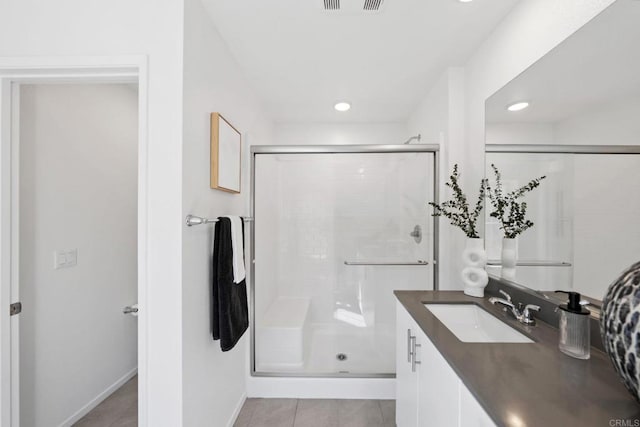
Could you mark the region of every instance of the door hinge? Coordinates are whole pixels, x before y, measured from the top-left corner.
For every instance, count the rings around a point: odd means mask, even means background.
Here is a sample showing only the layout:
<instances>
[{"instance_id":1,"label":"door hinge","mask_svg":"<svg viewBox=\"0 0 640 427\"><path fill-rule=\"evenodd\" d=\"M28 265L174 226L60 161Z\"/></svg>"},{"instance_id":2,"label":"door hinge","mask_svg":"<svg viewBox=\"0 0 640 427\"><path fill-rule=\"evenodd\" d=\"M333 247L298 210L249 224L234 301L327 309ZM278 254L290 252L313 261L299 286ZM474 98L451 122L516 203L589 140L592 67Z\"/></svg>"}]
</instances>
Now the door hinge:
<instances>
[{"instance_id":1,"label":"door hinge","mask_svg":"<svg viewBox=\"0 0 640 427\"><path fill-rule=\"evenodd\" d=\"M10 304L10 316L13 316L18 314L21 313L22 309L22 305L21 302L18 302Z\"/></svg>"}]
</instances>

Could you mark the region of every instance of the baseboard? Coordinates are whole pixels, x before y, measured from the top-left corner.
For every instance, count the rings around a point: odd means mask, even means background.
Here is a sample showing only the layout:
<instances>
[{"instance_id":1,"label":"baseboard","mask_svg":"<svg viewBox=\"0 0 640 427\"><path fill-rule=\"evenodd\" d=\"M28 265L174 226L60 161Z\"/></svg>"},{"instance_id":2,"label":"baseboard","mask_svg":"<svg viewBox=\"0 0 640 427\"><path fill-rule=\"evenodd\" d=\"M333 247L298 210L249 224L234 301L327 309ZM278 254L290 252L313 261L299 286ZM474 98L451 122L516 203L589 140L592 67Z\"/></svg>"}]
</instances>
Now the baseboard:
<instances>
[{"instance_id":1,"label":"baseboard","mask_svg":"<svg viewBox=\"0 0 640 427\"><path fill-rule=\"evenodd\" d=\"M242 408L247 398L247 397L246 393L243 393L237 404L231 417L228 423L227 422L227 427L233 427L233 425L237 419Z\"/></svg>"},{"instance_id":2,"label":"baseboard","mask_svg":"<svg viewBox=\"0 0 640 427\"><path fill-rule=\"evenodd\" d=\"M253 398L287 398L322 399L395 399L395 390L396 382L395 378L307 378L285 377L248 377L247 382L247 396Z\"/></svg>"},{"instance_id":3,"label":"baseboard","mask_svg":"<svg viewBox=\"0 0 640 427\"><path fill-rule=\"evenodd\" d=\"M78 421L118 389L137 374L137 367L127 373L106 389L66 420L59 425L59 427L69 427Z\"/></svg>"}]
</instances>

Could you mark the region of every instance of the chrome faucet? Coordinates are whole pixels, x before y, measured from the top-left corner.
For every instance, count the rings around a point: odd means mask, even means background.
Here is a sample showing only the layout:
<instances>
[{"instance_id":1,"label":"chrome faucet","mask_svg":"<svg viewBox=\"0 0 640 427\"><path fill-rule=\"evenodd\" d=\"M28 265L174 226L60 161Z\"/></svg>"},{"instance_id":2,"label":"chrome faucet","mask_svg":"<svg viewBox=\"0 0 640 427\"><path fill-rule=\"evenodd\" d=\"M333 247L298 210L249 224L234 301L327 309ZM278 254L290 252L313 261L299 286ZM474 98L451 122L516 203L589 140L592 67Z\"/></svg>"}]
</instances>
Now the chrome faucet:
<instances>
[{"instance_id":1,"label":"chrome faucet","mask_svg":"<svg viewBox=\"0 0 640 427\"><path fill-rule=\"evenodd\" d=\"M532 326L535 325L535 319L533 318L532 311L540 311L541 307L531 304L527 304L523 309L523 304L514 305L509 294L502 290L498 291L506 298L492 297L488 298L491 304L499 304L503 306L505 311L510 311L516 319L521 323Z\"/></svg>"}]
</instances>

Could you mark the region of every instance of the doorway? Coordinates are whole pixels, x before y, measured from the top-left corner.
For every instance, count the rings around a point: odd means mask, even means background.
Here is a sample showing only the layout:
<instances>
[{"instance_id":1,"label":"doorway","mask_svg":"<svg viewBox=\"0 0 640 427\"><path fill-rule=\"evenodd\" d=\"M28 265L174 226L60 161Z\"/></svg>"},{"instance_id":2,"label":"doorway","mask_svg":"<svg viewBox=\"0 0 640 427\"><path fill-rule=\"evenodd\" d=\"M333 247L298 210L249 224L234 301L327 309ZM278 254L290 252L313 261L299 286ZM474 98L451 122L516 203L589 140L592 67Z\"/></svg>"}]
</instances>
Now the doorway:
<instances>
[{"instance_id":1,"label":"doorway","mask_svg":"<svg viewBox=\"0 0 640 427\"><path fill-rule=\"evenodd\" d=\"M137 369L137 322L134 316L137 292L137 86L133 84L20 84L14 90L19 118L13 165L17 182L17 214L13 221L17 234L17 284L21 307L19 333L19 355L20 425L27 427L71 425L83 418L96 406L134 377ZM120 405L138 410L135 398ZM120 407L110 411L113 417L120 415ZM123 307L128 307L129 316L123 313Z\"/></svg>"},{"instance_id":2,"label":"doorway","mask_svg":"<svg viewBox=\"0 0 640 427\"><path fill-rule=\"evenodd\" d=\"M147 70L145 57L120 57L51 59L39 61L28 58L7 59L0 63L0 252L0 303L13 309L0 311L0 369L3 379L0 389L0 427L14 427L32 425L24 408L34 404L25 397L30 387L26 366L37 364L37 357L60 355L60 344L43 330L28 339L29 323L33 333L40 319L25 319L30 309L42 317L48 310L55 322L68 322L63 337L72 341L76 351L56 365L53 377L44 375L43 369L32 372L32 385L40 374L48 382L60 371L69 370L71 383L83 377L90 390L79 400L77 390L58 389L49 403L38 386L38 394L29 397L47 405L66 406L65 419L59 412L53 419L40 422L30 419L38 425L73 425L123 384L137 400L133 405L138 419L126 425L147 425L147 326L146 321L147 173ZM118 88L120 96L127 92L130 106L94 114L101 105L102 96L80 102L81 108L72 109L67 98L54 102L53 113L45 114L40 109L37 118L46 119L53 130L63 127L56 115L74 111L75 121L71 134L62 137L63 146L74 138L82 141L67 155L55 149L51 133L40 130L34 134L46 142L44 149L39 146L36 154L53 155L53 160L35 162L24 170L45 181L34 180L38 190L56 190L37 204L27 198L21 201L20 166L25 157L20 158L21 110L21 90L31 86L45 87L50 90L74 89L93 90ZM44 253L44 241L34 235L45 233L57 234L55 248L45 256L48 272L70 280L41 280L42 274L36 275L38 283L52 284L61 294L65 286L73 288L69 302L53 292L56 304L31 294L27 287L22 299L20 273L29 262L19 256L36 245ZM92 111L103 132L117 141L124 141L122 128L108 121L128 121L130 147L127 174L108 162L122 161L126 151L109 147L95 134L82 134L79 129L88 126ZM131 212L124 232L110 234L103 231L119 222L108 212L112 207L109 202L122 197L123 192L128 195L125 211ZM114 354L122 346L115 337L120 332L127 343L115 360L129 362L108 369L103 354L95 353L95 347L109 342ZM45 218L62 217L54 226L33 224L31 231L21 209L21 202L35 206L34 212ZM129 283L128 294L117 299L89 300L101 291L94 286L108 281L112 288L126 288L123 283ZM88 314L103 314L109 310L112 321L119 325L108 334L86 319ZM82 230L97 230L101 234L82 241L77 230L66 230L71 224ZM92 357L90 375L73 359L81 354ZM106 259L124 252L127 257L106 273ZM95 274L76 281L71 276L82 276L97 258L100 262ZM52 179L46 168L57 168L57 173L72 178L65 183ZM114 177L106 189L92 186L90 180ZM20 237L30 234L33 244L20 248ZM28 345L34 351L36 341L44 341L36 355L28 355ZM42 201L59 205L47 215ZM104 143L93 154L90 148L92 140ZM137 303L141 306L139 313L135 308L125 315L122 310ZM88 186L92 190L86 198L75 197ZM77 238L77 244L63 244L62 240ZM84 304L70 301L84 295ZM35 257L30 264L33 268L38 265ZM102 210L101 217L94 214L95 210ZM128 241L117 240L124 235ZM126 110L129 118L122 117Z\"/></svg>"}]
</instances>

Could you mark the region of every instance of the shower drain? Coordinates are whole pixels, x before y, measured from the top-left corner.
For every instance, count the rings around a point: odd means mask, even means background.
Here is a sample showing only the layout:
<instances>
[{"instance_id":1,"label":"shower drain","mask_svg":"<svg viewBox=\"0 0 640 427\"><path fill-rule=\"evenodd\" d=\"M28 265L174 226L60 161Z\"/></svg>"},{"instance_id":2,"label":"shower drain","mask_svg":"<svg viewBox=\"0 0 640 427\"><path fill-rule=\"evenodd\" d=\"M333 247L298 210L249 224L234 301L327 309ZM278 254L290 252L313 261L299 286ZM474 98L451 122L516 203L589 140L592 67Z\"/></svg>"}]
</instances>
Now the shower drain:
<instances>
[{"instance_id":1,"label":"shower drain","mask_svg":"<svg viewBox=\"0 0 640 427\"><path fill-rule=\"evenodd\" d=\"M336 359L340 361L344 361L347 360L347 355L343 353L339 353L336 355Z\"/></svg>"}]
</instances>

